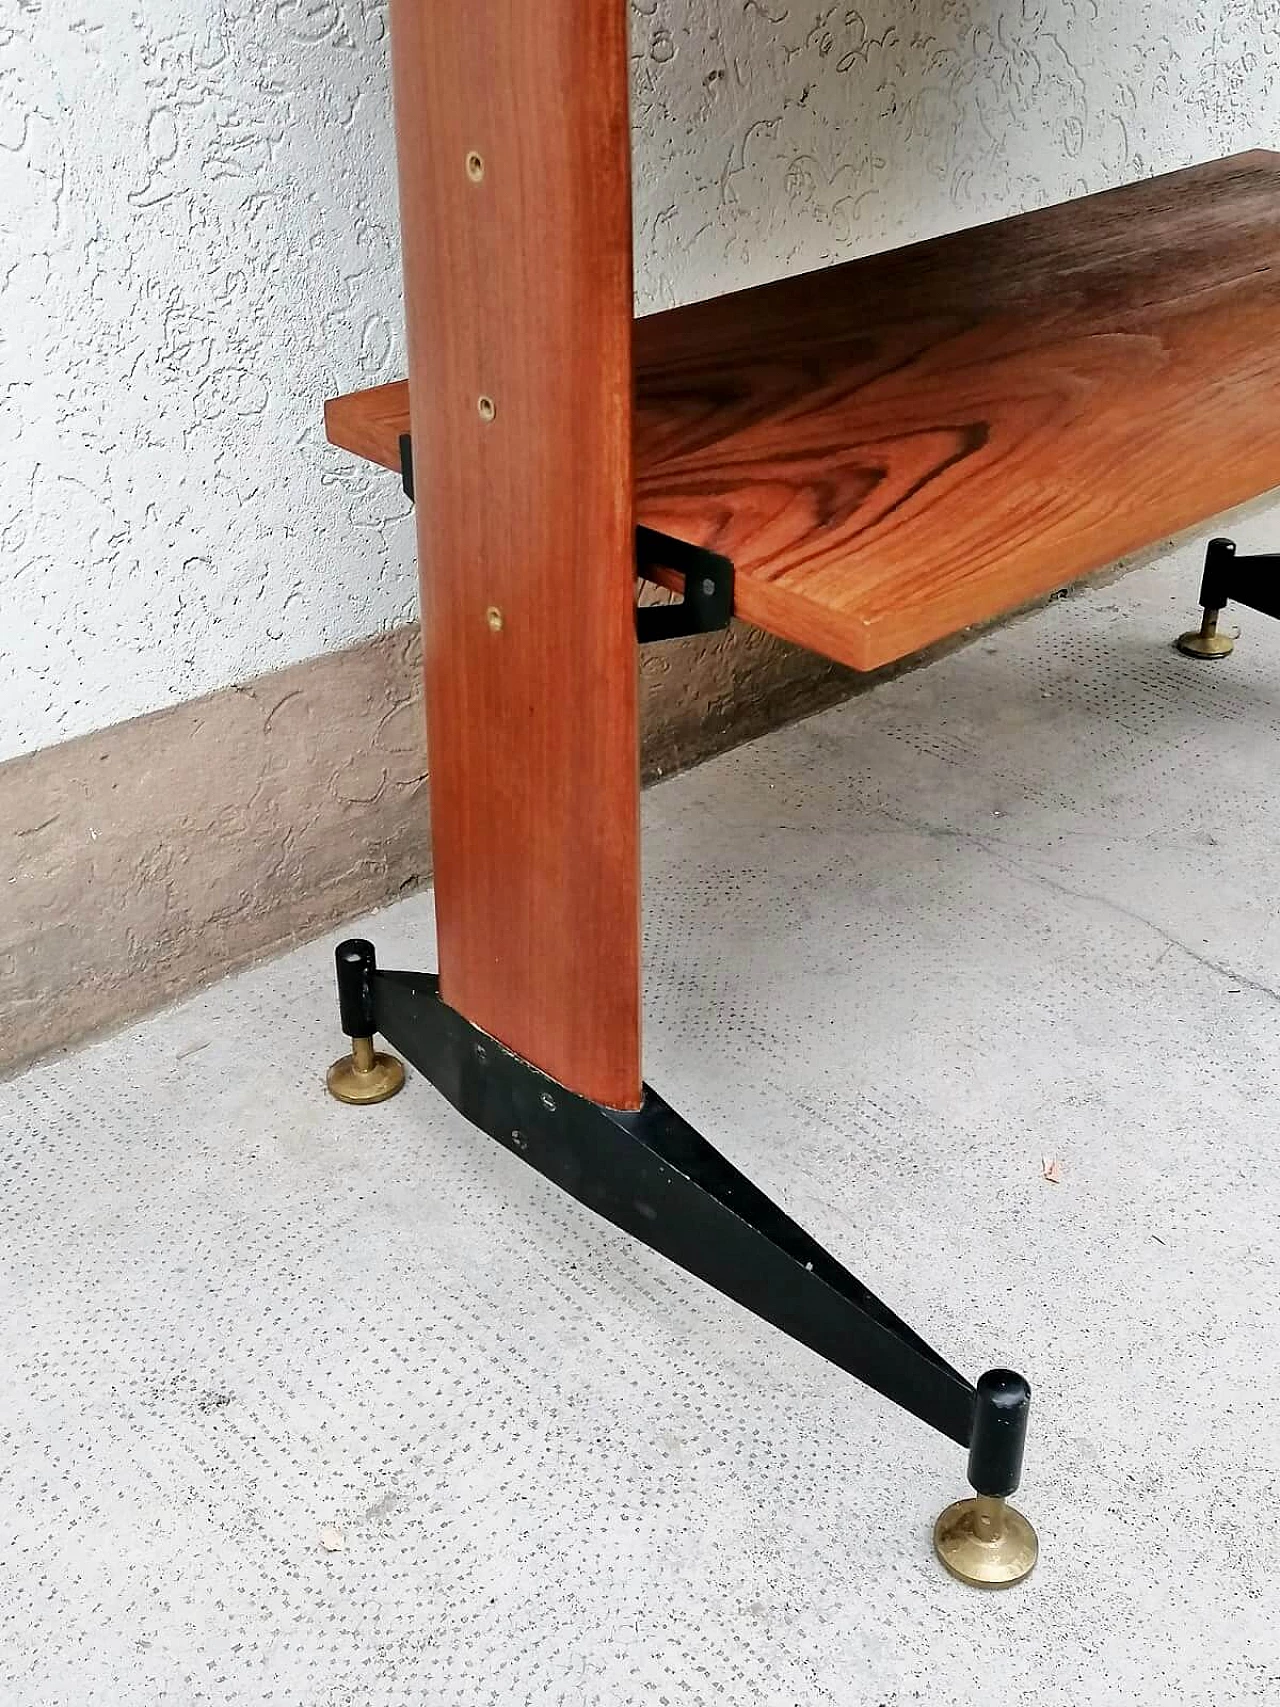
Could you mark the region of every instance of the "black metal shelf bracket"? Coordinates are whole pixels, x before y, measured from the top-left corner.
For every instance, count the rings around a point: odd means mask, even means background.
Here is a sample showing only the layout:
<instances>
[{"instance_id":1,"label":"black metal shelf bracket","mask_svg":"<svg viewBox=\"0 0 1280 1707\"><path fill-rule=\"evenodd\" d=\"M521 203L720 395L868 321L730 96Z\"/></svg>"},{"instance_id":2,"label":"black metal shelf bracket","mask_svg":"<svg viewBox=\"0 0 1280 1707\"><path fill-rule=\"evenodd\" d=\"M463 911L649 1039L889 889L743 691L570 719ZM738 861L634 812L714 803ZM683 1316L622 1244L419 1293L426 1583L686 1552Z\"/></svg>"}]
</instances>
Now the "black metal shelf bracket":
<instances>
[{"instance_id":1,"label":"black metal shelf bracket","mask_svg":"<svg viewBox=\"0 0 1280 1707\"><path fill-rule=\"evenodd\" d=\"M636 527L636 575L656 583L658 570L669 570L683 576L683 597L676 603L636 607L637 640L642 644L721 630L729 627L733 609L734 567L730 559L647 527ZM401 479L404 494L412 503L414 496L412 435L404 432L398 439Z\"/></svg>"},{"instance_id":2,"label":"black metal shelf bracket","mask_svg":"<svg viewBox=\"0 0 1280 1707\"><path fill-rule=\"evenodd\" d=\"M402 488L406 497L410 502L414 502L414 481L412 443L411 434L405 433L399 436L398 442Z\"/></svg>"},{"instance_id":3,"label":"black metal shelf bracket","mask_svg":"<svg viewBox=\"0 0 1280 1707\"><path fill-rule=\"evenodd\" d=\"M336 949L341 1020L353 1043L352 1054L330 1069L329 1088L345 1102L376 1102L398 1090L372 1040L376 1032L388 1040L466 1119L588 1208L865 1384L969 1451L968 1478L977 1496L947 1508L934 1530L935 1549L951 1574L981 1586L1005 1586L1026 1577L1036 1560L1035 1532L1007 1502L1019 1482L1031 1392L1024 1378L1008 1370L994 1370L971 1384L647 1086L640 1109L624 1112L591 1102L550 1078L479 1029L442 1000L435 974L379 970L371 943L352 939Z\"/></svg>"},{"instance_id":4,"label":"black metal shelf bracket","mask_svg":"<svg viewBox=\"0 0 1280 1707\"><path fill-rule=\"evenodd\" d=\"M637 638L641 644L727 629L733 613L734 567L731 559L644 526L636 528L636 571L642 578L657 582L657 570L664 569L683 575L683 596L679 602L663 605L638 606L636 612Z\"/></svg>"},{"instance_id":5,"label":"black metal shelf bracket","mask_svg":"<svg viewBox=\"0 0 1280 1707\"><path fill-rule=\"evenodd\" d=\"M1227 657L1235 649L1231 636L1218 633L1218 622L1227 603L1232 600L1270 617L1280 619L1280 554L1239 556L1234 542L1226 538L1214 538L1208 542L1199 600L1203 614L1200 628L1180 635L1176 643L1178 650L1196 659L1211 660Z\"/></svg>"}]
</instances>

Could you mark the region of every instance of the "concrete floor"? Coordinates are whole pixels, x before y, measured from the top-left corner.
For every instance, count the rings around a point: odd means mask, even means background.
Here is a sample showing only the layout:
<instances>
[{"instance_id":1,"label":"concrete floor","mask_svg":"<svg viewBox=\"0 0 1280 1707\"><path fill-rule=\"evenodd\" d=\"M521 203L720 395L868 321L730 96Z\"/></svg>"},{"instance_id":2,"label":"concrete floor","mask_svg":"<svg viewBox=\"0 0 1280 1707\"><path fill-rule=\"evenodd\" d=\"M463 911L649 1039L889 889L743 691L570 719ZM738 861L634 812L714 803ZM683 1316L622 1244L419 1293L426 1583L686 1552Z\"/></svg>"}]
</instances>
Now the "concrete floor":
<instances>
[{"instance_id":1,"label":"concrete floor","mask_svg":"<svg viewBox=\"0 0 1280 1707\"><path fill-rule=\"evenodd\" d=\"M1022 1505L1039 1527L1043 1561L1029 1584L1002 1596L966 1590L942 1575L928 1548L932 1517L963 1489L961 1452L581 1210L455 1116L420 1079L390 1105L350 1111L325 1098L321 1072L337 1049L328 939L226 983L130 1031L0 1086L6 1162L0 1476L0 1700L15 1707L110 1703L637 1707L1280 1702L1280 1377L1277 1318L1280 626L1243 613L1244 640L1229 663L1196 666L1170 651L1198 579L1189 550L1177 567L1075 595L921 672L658 787L646 796L648 1077L966 1373L1006 1360L1028 1372L1037 1393ZM423 895L366 922L386 964L433 965L431 902Z\"/></svg>"}]
</instances>

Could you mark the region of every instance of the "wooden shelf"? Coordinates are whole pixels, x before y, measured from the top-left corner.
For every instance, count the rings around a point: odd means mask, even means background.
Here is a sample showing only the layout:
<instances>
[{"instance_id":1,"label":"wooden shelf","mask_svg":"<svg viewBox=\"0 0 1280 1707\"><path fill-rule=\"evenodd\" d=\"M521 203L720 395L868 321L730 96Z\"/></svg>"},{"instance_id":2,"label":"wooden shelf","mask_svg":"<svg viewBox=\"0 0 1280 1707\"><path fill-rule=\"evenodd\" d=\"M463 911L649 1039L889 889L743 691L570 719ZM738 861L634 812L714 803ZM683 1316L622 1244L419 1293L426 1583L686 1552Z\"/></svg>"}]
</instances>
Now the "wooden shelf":
<instances>
[{"instance_id":1,"label":"wooden shelf","mask_svg":"<svg viewBox=\"0 0 1280 1707\"><path fill-rule=\"evenodd\" d=\"M1280 484L1280 154L1254 153L635 322L637 521L730 556L736 564L736 611L742 618L863 671L883 665ZM398 435L408 429L408 389L401 383L336 399L325 406L329 439L390 468L398 468Z\"/></svg>"}]
</instances>

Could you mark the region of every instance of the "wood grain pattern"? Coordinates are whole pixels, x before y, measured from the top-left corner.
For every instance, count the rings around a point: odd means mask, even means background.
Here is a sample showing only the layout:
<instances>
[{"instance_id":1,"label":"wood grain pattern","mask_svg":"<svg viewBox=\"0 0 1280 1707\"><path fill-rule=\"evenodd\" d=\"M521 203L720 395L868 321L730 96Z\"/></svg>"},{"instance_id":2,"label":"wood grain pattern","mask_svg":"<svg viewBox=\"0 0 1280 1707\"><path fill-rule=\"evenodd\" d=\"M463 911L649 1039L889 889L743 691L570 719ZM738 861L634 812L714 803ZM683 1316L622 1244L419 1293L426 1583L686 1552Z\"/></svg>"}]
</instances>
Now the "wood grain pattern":
<instances>
[{"instance_id":1,"label":"wood grain pattern","mask_svg":"<svg viewBox=\"0 0 1280 1707\"><path fill-rule=\"evenodd\" d=\"M863 670L891 661L976 621L988 618L1280 483L1280 156L1260 154L1229 160L638 323L637 503L644 521L730 555L738 566L738 611L745 618Z\"/></svg>"},{"instance_id":2,"label":"wood grain pattern","mask_svg":"<svg viewBox=\"0 0 1280 1707\"><path fill-rule=\"evenodd\" d=\"M410 430L409 382L401 380L330 399L324 403L325 430L328 440L366 459L400 472L399 438Z\"/></svg>"},{"instance_id":3,"label":"wood grain pattern","mask_svg":"<svg viewBox=\"0 0 1280 1707\"><path fill-rule=\"evenodd\" d=\"M737 565L737 614L858 669L872 669L1059 586L1280 483L1280 155L1255 153L636 322L637 519L730 555Z\"/></svg>"},{"instance_id":4,"label":"wood grain pattern","mask_svg":"<svg viewBox=\"0 0 1280 1707\"><path fill-rule=\"evenodd\" d=\"M399 470L398 440L401 434L410 431L409 382L402 380L330 398L323 403L326 436L330 443L389 469Z\"/></svg>"},{"instance_id":5,"label":"wood grain pattern","mask_svg":"<svg viewBox=\"0 0 1280 1707\"><path fill-rule=\"evenodd\" d=\"M401 196L441 987L446 999L476 1024L577 1092L617 1107L640 1101L637 687L632 602L632 298L625 8L613 0L487 0L391 0L392 49ZM386 428L386 387L365 420ZM471 150L482 156L483 173L467 171ZM492 398L493 419L483 419L480 398Z\"/></svg>"}]
</instances>

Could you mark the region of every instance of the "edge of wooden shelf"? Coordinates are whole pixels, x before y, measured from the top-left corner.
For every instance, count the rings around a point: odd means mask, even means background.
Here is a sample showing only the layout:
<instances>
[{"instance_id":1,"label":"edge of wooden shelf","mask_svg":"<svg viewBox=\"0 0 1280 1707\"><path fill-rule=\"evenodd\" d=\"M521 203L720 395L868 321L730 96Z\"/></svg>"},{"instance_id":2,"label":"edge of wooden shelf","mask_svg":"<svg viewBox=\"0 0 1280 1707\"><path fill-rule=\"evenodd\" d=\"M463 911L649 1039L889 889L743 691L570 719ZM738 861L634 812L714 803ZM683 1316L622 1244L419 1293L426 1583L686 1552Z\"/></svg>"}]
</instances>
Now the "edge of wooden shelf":
<instances>
[{"instance_id":1,"label":"edge of wooden shelf","mask_svg":"<svg viewBox=\"0 0 1280 1707\"><path fill-rule=\"evenodd\" d=\"M1280 154L1259 150L636 321L636 520L732 557L736 567L735 613L744 619L862 671L876 668L968 627L994 618L1280 483ZM403 380L328 401L324 414L330 441L393 470L410 411Z\"/></svg>"}]
</instances>

